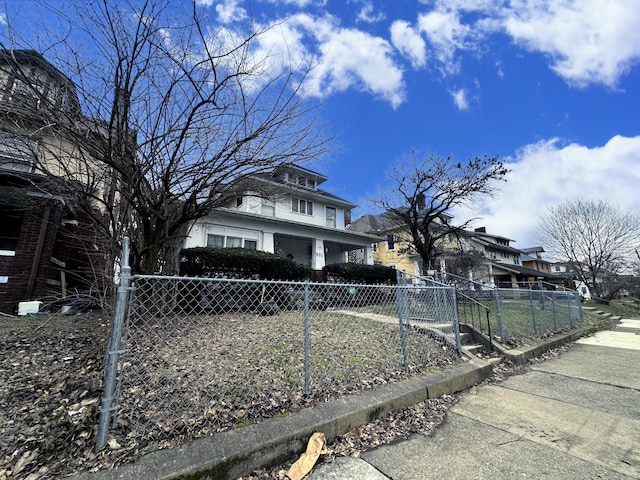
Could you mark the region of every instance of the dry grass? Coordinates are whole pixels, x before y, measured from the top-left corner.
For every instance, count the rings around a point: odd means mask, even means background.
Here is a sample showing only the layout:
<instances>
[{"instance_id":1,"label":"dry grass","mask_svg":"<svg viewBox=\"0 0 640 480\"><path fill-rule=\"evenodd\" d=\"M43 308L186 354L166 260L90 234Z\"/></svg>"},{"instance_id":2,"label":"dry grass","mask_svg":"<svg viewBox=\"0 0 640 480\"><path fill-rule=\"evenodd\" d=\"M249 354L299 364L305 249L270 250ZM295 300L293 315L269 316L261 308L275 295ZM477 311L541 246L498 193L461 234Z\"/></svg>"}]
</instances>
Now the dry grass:
<instances>
[{"instance_id":1,"label":"dry grass","mask_svg":"<svg viewBox=\"0 0 640 480\"><path fill-rule=\"evenodd\" d=\"M112 433L108 447L99 454L93 453L102 379L102 355L108 334L108 318L98 315L1 318L0 323L0 371L4 380L0 389L0 479L26 478L30 480L54 478L80 471L98 469L132 461L149 451L176 446L192 439L304 408L347 394L373 388L415 373L440 369L460 360L450 347L419 330L408 331L406 337L411 372L404 372L397 326L347 315L324 312L310 326L310 392L304 395L303 352L304 330L301 325L299 312L283 312L269 317L247 314L235 315L195 316L178 322L152 319L131 327L122 393L122 410L117 428Z\"/></svg>"}]
</instances>

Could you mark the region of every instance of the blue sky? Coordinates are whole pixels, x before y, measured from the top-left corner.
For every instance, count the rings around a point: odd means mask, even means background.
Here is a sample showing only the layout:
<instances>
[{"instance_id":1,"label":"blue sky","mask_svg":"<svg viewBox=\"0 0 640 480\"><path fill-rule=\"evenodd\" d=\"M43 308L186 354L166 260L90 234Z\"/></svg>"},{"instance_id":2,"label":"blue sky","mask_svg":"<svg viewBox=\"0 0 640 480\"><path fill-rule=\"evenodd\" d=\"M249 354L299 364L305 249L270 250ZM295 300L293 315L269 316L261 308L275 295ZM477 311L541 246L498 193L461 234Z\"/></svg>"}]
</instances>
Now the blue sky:
<instances>
[{"instance_id":1,"label":"blue sky","mask_svg":"<svg viewBox=\"0 0 640 480\"><path fill-rule=\"evenodd\" d=\"M462 160L477 155L500 156L512 169L495 199L485 198L470 207L453 212L460 221L480 217L474 224L517 241L514 246L523 248L537 244L535 236L537 222L545 208L571 198L604 198L625 209L640 211L640 0L419 0L253 0L197 0L212 27L233 30L244 24L250 15L262 25L278 24L258 39L256 55L267 51L274 62L281 51L290 59L312 60L316 65L304 89L309 98L323 101L322 115L330 131L338 135L338 149L331 159L312 167L330 177L324 188L360 205L354 216L373 211L369 201L390 187L384 180L389 167L414 151ZM175 1L178 10L189 3Z\"/></svg>"}]
</instances>

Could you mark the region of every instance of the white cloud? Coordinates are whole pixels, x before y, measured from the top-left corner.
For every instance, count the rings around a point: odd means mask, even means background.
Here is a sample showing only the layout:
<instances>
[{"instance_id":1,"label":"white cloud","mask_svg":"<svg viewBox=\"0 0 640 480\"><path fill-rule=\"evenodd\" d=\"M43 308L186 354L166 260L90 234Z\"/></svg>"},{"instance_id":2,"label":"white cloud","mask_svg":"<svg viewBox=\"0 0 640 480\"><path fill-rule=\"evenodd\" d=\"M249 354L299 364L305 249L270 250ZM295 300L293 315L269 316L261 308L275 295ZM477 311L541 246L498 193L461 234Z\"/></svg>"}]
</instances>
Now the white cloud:
<instances>
[{"instance_id":1,"label":"white cloud","mask_svg":"<svg viewBox=\"0 0 640 480\"><path fill-rule=\"evenodd\" d=\"M390 28L391 41L395 48L410 59L411 64L415 68L420 68L426 65L426 44L424 40L416 30L406 21L394 21Z\"/></svg>"},{"instance_id":2,"label":"white cloud","mask_svg":"<svg viewBox=\"0 0 640 480\"><path fill-rule=\"evenodd\" d=\"M501 182L497 185L501 192L495 199L485 198L475 203L473 208L460 209L454 213L460 222L473 217L482 217L475 226L487 226L487 232L503 235L518 242L513 246L523 248L535 245L538 221L547 208L567 200L581 198L604 199L624 209L640 211L640 197L637 193L640 182L640 136L632 137L613 136L604 146L590 148L577 144L561 145L559 139L553 139L525 146L509 164L510 172L507 176L507 182Z\"/></svg>"},{"instance_id":3,"label":"white cloud","mask_svg":"<svg viewBox=\"0 0 640 480\"><path fill-rule=\"evenodd\" d=\"M398 107L404 100L404 85L402 72L392 59L392 47L386 40L355 29L334 28L315 32L320 43L319 48L320 54L318 66L313 73L313 77L307 87L309 93L322 97L338 91L344 91L350 88L357 88L389 101L394 108Z\"/></svg>"},{"instance_id":4,"label":"white cloud","mask_svg":"<svg viewBox=\"0 0 640 480\"><path fill-rule=\"evenodd\" d=\"M450 91L455 105L459 110L469 110L469 105L467 97L467 93L465 89L459 89L454 91Z\"/></svg>"},{"instance_id":5,"label":"white cloud","mask_svg":"<svg viewBox=\"0 0 640 480\"><path fill-rule=\"evenodd\" d=\"M358 21L362 21L368 23L376 23L385 19L386 17L384 13L382 12L375 13L374 7L371 1L365 1L363 6L358 14L357 19Z\"/></svg>"},{"instance_id":6,"label":"white cloud","mask_svg":"<svg viewBox=\"0 0 640 480\"><path fill-rule=\"evenodd\" d=\"M253 52L256 58L266 58L273 68L291 64L293 69L310 64L314 66L305 80L304 87L305 94L318 98L323 98L335 93L353 89L370 93L389 102L396 109L405 99L403 73L393 60L393 48L386 40L355 29L340 27L339 22L333 16L315 17L305 13L300 13L290 17L258 38L259 48Z\"/></svg>"},{"instance_id":7,"label":"white cloud","mask_svg":"<svg viewBox=\"0 0 640 480\"><path fill-rule=\"evenodd\" d=\"M5 26L8 24L7 19L7 18L6 14L2 13L0 13L0 25L4 25Z\"/></svg>"},{"instance_id":8,"label":"white cloud","mask_svg":"<svg viewBox=\"0 0 640 480\"><path fill-rule=\"evenodd\" d=\"M292 5L301 8L308 6L314 3L316 1L314 0L267 0L270 2L268 3L279 4ZM322 1L321 3L322 5L326 2Z\"/></svg>"},{"instance_id":9,"label":"white cloud","mask_svg":"<svg viewBox=\"0 0 640 480\"><path fill-rule=\"evenodd\" d=\"M238 5L242 0L224 0L216 5L215 9L218 15L218 18L221 23L230 23L243 20L248 17L246 10Z\"/></svg>"},{"instance_id":10,"label":"white cloud","mask_svg":"<svg viewBox=\"0 0 640 480\"><path fill-rule=\"evenodd\" d=\"M640 60L640 10L637 0L570 0L562 2L546 2L538 3L516 2L514 7L506 11L504 23L505 29L519 43L529 50L542 52L551 56L553 70L568 82L581 86L591 83L601 83L614 88L619 77L627 71L631 64Z\"/></svg>"},{"instance_id":11,"label":"white cloud","mask_svg":"<svg viewBox=\"0 0 640 480\"><path fill-rule=\"evenodd\" d=\"M549 56L551 68L569 84L579 86L599 84L615 87L620 77L640 61L640 9L637 0L566 0L546 1L514 0L509 2L490 0L437 0L432 11L419 17L425 31L436 49L438 60L446 64L454 60L457 51L475 46L488 34L505 33L511 36L517 44L532 52L538 52ZM452 68L443 70L451 74L457 73L459 65L454 61Z\"/></svg>"},{"instance_id":12,"label":"white cloud","mask_svg":"<svg viewBox=\"0 0 640 480\"><path fill-rule=\"evenodd\" d=\"M454 74L458 72L460 68L459 61L455 60L455 54L457 50L466 49L466 38L470 33L470 27L462 24L459 16L457 12L451 12L433 11L426 14L420 14L418 18L418 29L425 33L434 51L436 59L442 64L442 69L445 73Z\"/></svg>"}]
</instances>

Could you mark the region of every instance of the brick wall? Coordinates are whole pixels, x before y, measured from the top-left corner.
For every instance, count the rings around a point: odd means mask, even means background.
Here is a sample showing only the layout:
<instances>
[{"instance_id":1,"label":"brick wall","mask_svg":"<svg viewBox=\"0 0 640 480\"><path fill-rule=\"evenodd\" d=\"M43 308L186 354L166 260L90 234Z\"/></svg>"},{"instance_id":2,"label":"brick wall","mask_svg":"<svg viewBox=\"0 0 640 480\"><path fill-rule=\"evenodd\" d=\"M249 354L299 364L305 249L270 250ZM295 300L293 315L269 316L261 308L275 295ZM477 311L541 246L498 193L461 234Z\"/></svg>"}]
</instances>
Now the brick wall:
<instances>
[{"instance_id":1,"label":"brick wall","mask_svg":"<svg viewBox=\"0 0 640 480\"><path fill-rule=\"evenodd\" d=\"M0 256L0 275L8 276L8 282L0 284L0 312L16 314L19 301L37 300L47 295L49 288L46 282L51 273L51 259L57 236L63 207L57 202L43 202L25 209L19 240L13 257ZM28 296L28 288L43 223L49 210L46 233L31 296Z\"/></svg>"}]
</instances>

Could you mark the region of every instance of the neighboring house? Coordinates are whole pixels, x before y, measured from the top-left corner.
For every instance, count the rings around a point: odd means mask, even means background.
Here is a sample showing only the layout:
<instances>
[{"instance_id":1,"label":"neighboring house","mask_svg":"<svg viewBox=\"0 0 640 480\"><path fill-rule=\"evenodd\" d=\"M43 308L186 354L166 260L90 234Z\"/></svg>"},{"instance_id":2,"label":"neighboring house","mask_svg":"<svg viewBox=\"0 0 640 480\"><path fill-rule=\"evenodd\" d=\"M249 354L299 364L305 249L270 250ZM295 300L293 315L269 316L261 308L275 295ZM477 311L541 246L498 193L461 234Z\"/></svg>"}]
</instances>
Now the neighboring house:
<instances>
[{"instance_id":1,"label":"neighboring house","mask_svg":"<svg viewBox=\"0 0 640 480\"><path fill-rule=\"evenodd\" d=\"M34 160L57 148L64 152L72 152L74 145L68 145L44 124L44 109L53 109L57 112L69 114L80 113L79 103L73 83L38 53L30 50L4 51L0 52L0 156L0 223L2 227L0 235L0 312L15 313L19 302L36 300L48 294L63 295L74 285L74 279L84 275L70 268L71 264L77 265L84 256L77 244L77 220L72 216L65 198L50 189L46 177L39 174ZM58 162L67 158L71 164L72 156L57 155Z\"/></svg>"},{"instance_id":2,"label":"neighboring house","mask_svg":"<svg viewBox=\"0 0 640 480\"><path fill-rule=\"evenodd\" d=\"M464 276L465 279L491 287L515 288L532 285L549 277L548 263L538 256L543 252L541 247L522 251L510 246L512 240L502 236L487 233L485 228L478 228L474 230L454 229L440 238L436 245L438 257L439 271L451 273L455 264L456 275ZM433 273L422 271L422 259L414 252L406 226L398 224L392 215L385 213L375 215L366 215L354 221L351 228L359 231L381 236L385 239L374 245L374 260L382 265L394 267L400 270L417 275ZM466 263L460 261L463 256L469 264L464 273L459 272L460 266Z\"/></svg>"},{"instance_id":3,"label":"neighboring house","mask_svg":"<svg viewBox=\"0 0 640 480\"><path fill-rule=\"evenodd\" d=\"M325 265L350 261L367 264L374 264L372 244L380 238L346 229L350 221L350 211L356 205L318 188L328 179L324 175L293 164L277 166L270 174L258 174L245 181L240 192L225 208L214 209L210 215L194 222L183 245L186 248L207 246L214 247L239 247L264 251L277 254L313 268L318 273Z\"/></svg>"},{"instance_id":4,"label":"neighboring house","mask_svg":"<svg viewBox=\"0 0 640 480\"><path fill-rule=\"evenodd\" d=\"M367 214L357 219L350 225L349 230L377 236L379 240L372 244L374 263L395 268L398 270L418 276L422 274L422 259L415 252L405 225L401 225L393 216L387 213Z\"/></svg>"},{"instance_id":5,"label":"neighboring house","mask_svg":"<svg viewBox=\"0 0 640 480\"><path fill-rule=\"evenodd\" d=\"M543 258L542 255L546 250L541 246L527 248L521 249L522 254L521 257L522 265L527 268L544 273L548 276L551 274L551 263Z\"/></svg>"},{"instance_id":6,"label":"neighboring house","mask_svg":"<svg viewBox=\"0 0 640 480\"><path fill-rule=\"evenodd\" d=\"M550 269L551 275L549 281L557 285L561 288L565 288L574 289L578 291L583 299L590 300L592 297L590 290L586 284L579 279L579 275L574 266L571 262L555 262L550 264Z\"/></svg>"},{"instance_id":7,"label":"neighboring house","mask_svg":"<svg viewBox=\"0 0 640 480\"><path fill-rule=\"evenodd\" d=\"M503 236L487 233L486 228L482 227L471 231L465 231L465 235L469 248L479 252L484 258L482 265L475 267L473 271L471 280L489 285L504 288L515 288L524 287L528 288L536 283L549 277L547 272L530 267L532 266L529 253L514 248L510 244L513 240ZM523 259L529 263L529 267L523 264Z\"/></svg>"}]
</instances>

